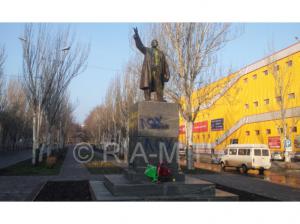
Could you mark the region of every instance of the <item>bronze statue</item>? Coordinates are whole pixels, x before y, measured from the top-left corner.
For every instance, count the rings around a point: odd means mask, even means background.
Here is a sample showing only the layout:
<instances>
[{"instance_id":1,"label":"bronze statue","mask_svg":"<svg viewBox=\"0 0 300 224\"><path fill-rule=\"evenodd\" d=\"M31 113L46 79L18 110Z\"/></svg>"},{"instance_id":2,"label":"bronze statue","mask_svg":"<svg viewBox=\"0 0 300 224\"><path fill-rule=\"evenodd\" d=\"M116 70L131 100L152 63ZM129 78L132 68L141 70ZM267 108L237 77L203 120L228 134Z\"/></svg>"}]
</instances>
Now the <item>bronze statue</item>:
<instances>
[{"instance_id":1,"label":"bronze statue","mask_svg":"<svg viewBox=\"0 0 300 224\"><path fill-rule=\"evenodd\" d=\"M145 47L142 42L139 36L137 28L134 28L134 38L137 48L145 55L144 58L141 75L140 83L140 87L144 92L144 96L146 101L151 100L151 92L156 92L157 97L157 101L164 101L163 96L164 82L168 81L170 77L168 65L164 53L158 49L158 41L154 39L151 43L151 48Z\"/></svg>"}]
</instances>

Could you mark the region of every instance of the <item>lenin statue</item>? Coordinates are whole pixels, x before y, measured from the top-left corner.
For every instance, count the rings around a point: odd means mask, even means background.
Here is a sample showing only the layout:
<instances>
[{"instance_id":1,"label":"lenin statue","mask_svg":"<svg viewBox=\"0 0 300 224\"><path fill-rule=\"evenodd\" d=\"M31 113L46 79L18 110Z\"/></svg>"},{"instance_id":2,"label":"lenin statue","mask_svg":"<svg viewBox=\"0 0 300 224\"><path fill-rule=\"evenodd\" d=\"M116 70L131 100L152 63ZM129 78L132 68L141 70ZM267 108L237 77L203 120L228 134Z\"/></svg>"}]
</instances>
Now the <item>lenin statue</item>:
<instances>
[{"instance_id":1,"label":"lenin statue","mask_svg":"<svg viewBox=\"0 0 300 224\"><path fill-rule=\"evenodd\" d=\"M157 97L157 101L164 101L163 96L164 82L168 81L170 77L169 70L164 53L158 49L158 40L152 40L151 44L151 48L145 47L141 41L138 32L137 28L134 28L134 39L137 47L144 55L144 59L142 67L140 83L140 87L144 92L144 97L146 101L151 100L151 92L156 92Z\"/></svg>"}]
</instances>

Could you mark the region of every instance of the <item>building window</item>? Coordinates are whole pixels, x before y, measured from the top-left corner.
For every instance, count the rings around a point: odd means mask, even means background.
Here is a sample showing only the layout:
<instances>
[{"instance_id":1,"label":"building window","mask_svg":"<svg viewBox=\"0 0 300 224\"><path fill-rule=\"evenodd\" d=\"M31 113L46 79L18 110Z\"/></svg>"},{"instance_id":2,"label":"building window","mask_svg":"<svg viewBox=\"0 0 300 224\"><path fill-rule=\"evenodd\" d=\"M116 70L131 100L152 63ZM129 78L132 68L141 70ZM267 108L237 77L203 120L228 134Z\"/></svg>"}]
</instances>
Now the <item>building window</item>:
<instances>
[{"instance_id":1,"label":"building window","mask_svg":"<svg viewBox=\"0 0 300 224\"><path fill-rule=\"evenodd\" d=\"M265 106L266 105L270 104L269 103L269 99L264 99Z\"/></svg>"},{"instance_id":2,"label":"building window","mask_svg":"<svg viewBox=\"0 0 300 224\"><path fill-rule=\"evenodd\" d=\"M230 144L238 144L238 139L230 139Z\"/></svg>"},{"instance_id":3,"label":"building window","mask_svg":"<svg viewBox=\"0 0 300 224\"><path fill-rule=\"evenodd\" d=\"M280 67L279 65L275 65L274 68L275 71L279 71Z\"/></svg>"},{"instance_id":4,"label":"building window","mask_svg":"<svg viewBox=\"0 0 300 224\"><path fill-rule=\"evenodd\" d=\"M290 61L287 61L287 66L290 67L293 65L293 61L292 60L288 60Z\"/></svg>"},{"instance_id":5,"label":"building window","mask_svg":"<svg viewBox=\"0 0 300 224\"><path fill-rule=\"evenodd\" d=\"M252 76L254 80L257 79L257 74L255 74Z\"/></svg>"},{"instance_id":6,"label":"building window","mask_svg":"<svg viewBox=\"0 0 300 224\"><path fill-rule=\"evenodd\" d=\"M279 126L277 129L279 134L283 133L283 128L279 128Z\"/></svg>"},{"instance_id":7,"label":"building window","mask_svg":"<svg viewBox=\"0 0 300 224\"><path fill-rule=\"evenodd\" d=\"M256 101L252 103L255 105L253 106L258 107L258 101Z\"/></svg>"},{"instance_id":8,"label":"building window","mask_svg":"<svg viewBox=\"0 0 300 224\"><path fill-rule=\"evenodd\" d=\"M250 131L246 131L246 136L249 136L250 135Z\"/></svg>"},{"instance_id":9,"label":"building window","mask_svg":"<svg viewBox=\"0 0 300 224\"><path fill-rule=\"evenodd\" d=\"M244 83L247 83L248 82L248 78L244 78Z\"/></svg>"},{"instance_id":10,"label":"building window","mask_svg":"<svg viewBox=\"0 0 300 224\"><path fill-rule=\"evenodd\" d=\"M281 96L277 96L276 99L277 102L281 102L282 101L282 97Z\"/></svg>"},{"instance_id":11,"label":"building window","mask_svg":"<svg viewBox=\"0 0 300 224\"><path fill-rule=\"evenodd\" d=\"M260 131L259 130L255 130L256 135L260 135Z\"/></svg>"},{"instance_id":12,"label":"building window","mask_svg":"<svg viewBox=\"0 0 300 224\"><path fill-rule=\"evenodd\" d=\"M266 134L269 134L267 135L271 134L271 129L266 129Z\"/></svg>"},{"instance_id":13,"label":"building window","mask_svg":"<svg viewBox=\"0 0 300 224\"><path fill-rule=\"evenodd\" d=\"M291 132L297 133L295 132L297 132L297 128L298 127L295 126L291 127Z\"/></svg>"},{"instance_id":14,"label":"building window","mask_svg":"<svg viewBox=\"0 0 300 224\"><path fill-rule=\"evenodd\" d=\"M245 109L249 109L249 104L245 104Z\"/></svg>"},{"instance_id":15,"label":"building window","mask_svg":"<svg viewBox=\"0 0 300 224\"><path fill-rule=\"evenodd\" d=\"M264 70L266 71L263 71L264 75L268 75L268 70Z\"/></svg>"},{"instance_id":16,"label":"building window","mask_svg":"<svg viewBox=\"0 0 300 224\"><path fill-rule=\"evenodd\" d=\"M289 99L294 99L295 97L295 93L289 93L288 96Z\"/></svg>"}]
</instances>

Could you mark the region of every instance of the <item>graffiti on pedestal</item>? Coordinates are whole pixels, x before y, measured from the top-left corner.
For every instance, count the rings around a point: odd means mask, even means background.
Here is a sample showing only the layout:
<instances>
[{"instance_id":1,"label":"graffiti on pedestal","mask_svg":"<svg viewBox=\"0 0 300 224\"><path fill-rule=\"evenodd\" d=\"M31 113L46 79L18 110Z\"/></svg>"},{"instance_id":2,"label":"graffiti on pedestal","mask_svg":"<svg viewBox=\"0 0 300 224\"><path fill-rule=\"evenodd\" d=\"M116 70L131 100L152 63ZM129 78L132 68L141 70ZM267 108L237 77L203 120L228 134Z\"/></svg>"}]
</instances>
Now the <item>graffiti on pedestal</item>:
<instances>
[{"instance_id":1,"label":"graffiti on pedestal","mask_svg":"<svg viewBox=\"0 0 300 224\"><path fill-rule=\"evenodd\" d=\"M162 121L162 116L157 116L153 117L141 117L140 120L140 128L143 129L169 129L169 125L163 122Z\"/></svg>"}]
</instances>

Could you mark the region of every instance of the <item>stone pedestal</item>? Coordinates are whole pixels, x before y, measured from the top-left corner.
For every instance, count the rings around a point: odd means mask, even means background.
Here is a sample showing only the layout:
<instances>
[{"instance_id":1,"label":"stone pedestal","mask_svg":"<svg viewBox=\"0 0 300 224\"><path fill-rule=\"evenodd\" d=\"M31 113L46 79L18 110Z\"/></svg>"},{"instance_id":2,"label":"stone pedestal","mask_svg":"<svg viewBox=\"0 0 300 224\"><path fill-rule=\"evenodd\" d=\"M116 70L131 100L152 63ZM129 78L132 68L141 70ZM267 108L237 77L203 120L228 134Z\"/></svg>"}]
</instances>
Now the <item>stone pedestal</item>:
<instances>
[{"instance_id":1,"label":"stone pedestal","mask_svg":"<svg viewBox=\"0 0 300 224\"><path fill-rule=\"evenodd\" d=\"M144 172L146 168L147 164L158 165L159 162L165 162L175 175L178 173L178 136L179 118L178 105L174 103L157 102L151 101L136 103L130 110L129 131L129 140L128 161L129 169L133 169L137 172Z\"/></svg>"},{"instance_id":2,"label":"stone pedestal","mask_svg":"<svg viewBox=\"0 0 300 224\"><path fill-rule=\"evenodd\" d=\"M105 197L108 197L108 200L235 200L238 198L234 195L225 193L221 196L215 188L214 184L184 175L178 171L179 164L178 143L178 133L179 123L178 104L148 101L135 104L131 109L130 113L129 130L128 169L125 170L125 174L119 175L105 175L103 183L108 192L105 193ZM172 171L173 178L177 181L171 182L153 183L144 174L147 165L150 164L157 166L159 162L165 162ZM102 193L98 198L102 199Z\"/></svg>"}]
</instances>

